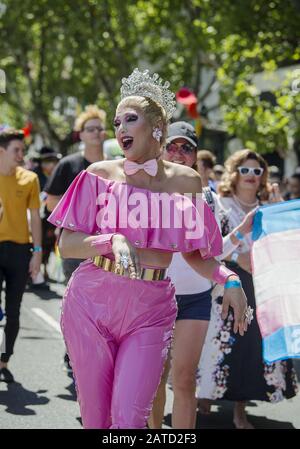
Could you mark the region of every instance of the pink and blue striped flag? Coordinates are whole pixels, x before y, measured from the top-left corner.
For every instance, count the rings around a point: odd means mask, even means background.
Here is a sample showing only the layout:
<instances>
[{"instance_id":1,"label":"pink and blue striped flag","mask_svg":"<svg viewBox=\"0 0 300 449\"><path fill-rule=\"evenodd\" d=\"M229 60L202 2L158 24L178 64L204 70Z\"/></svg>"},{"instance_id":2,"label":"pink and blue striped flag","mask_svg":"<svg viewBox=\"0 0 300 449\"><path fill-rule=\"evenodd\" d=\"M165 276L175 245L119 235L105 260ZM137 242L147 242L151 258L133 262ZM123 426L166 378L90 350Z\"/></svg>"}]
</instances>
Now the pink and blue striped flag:
<instances>
[{"instance_id":1,"label":"pink and blue striped flag","mask_svg":"<svg viewBox=\"0 0 300 449\"><path fill-rule=\"evenodd\" d=\"M261 207L257 212L254 218L252 237L253 241L252 254L252 265L257 311L257 318L263 340L263 359L268 363L289 358L300 357L300 200L293 200Z\"/></svg>"}]
</instances>

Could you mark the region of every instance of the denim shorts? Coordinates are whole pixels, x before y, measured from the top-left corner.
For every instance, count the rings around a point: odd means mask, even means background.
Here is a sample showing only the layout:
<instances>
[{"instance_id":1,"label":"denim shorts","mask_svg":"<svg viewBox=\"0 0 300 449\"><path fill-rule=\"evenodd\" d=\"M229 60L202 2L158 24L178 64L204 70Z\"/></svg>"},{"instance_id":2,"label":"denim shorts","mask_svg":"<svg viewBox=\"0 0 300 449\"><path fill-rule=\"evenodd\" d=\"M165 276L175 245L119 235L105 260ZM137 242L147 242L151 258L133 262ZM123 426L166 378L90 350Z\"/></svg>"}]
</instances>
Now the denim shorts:
<instances>
[{"instance_id":1,"label":"denim shorts","mask_svg":"<svg viewBox=\"0 0 300 449\"><path fill-rule=\"evenodd\" d=\"M203 320L210 321L211 305L211 289L207 290L207 291L195 294L180 295L176 295L176 299L178 308L178 311L176 320L190 319L191 320Z\"/></svg>"}]
</instances>

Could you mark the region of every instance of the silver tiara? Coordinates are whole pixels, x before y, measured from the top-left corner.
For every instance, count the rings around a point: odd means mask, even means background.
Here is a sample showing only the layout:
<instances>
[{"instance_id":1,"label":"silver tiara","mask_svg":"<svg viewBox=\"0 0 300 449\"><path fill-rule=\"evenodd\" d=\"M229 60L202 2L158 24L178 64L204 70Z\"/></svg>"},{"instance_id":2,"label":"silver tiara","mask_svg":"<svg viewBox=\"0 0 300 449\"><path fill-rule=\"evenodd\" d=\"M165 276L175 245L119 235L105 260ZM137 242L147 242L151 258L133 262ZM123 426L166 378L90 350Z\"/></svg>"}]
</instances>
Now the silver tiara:
<instances>
[{"instance_id":1,"label":"silver tiara","mask_svg":"<svg viewBox=\"0 0 300 449\"><path fill-rule=\"evenodd\" d=\"M141 96L150 98L156 102L165 109L168 121L172 117L176 109L175 94L169 90L170 83L167 80L163 85L163 81L156 72L151 78L148 70L140 72L138 68L135 68L131 75L127 78L122 78L121 95L121 100L129 96Z\"/></svg>"}]
</instances>

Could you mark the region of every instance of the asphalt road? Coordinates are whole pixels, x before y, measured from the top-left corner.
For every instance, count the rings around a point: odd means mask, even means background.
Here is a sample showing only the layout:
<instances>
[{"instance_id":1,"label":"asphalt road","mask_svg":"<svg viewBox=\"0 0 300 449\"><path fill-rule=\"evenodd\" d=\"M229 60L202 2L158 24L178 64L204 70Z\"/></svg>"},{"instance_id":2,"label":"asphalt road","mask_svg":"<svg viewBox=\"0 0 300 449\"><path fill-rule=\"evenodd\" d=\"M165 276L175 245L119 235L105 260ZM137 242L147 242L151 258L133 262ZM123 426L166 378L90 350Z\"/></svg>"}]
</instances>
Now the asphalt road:
<instances>
[{"instance_id":1,"label":"asphalt road","mask_svg":"<svg viewBox=\"0 0 300 449\"><path fill-rule=\"evenodd\" d=\"M62 359L64 352L64 346L59 326L59 319L62 293L64 288L61 284L51 284L51 291L40 296L30 292L25 293L22 305L21 320L21 328L15 348L15 353L10 362L10 368L14 375L16 382L10 385L0 382L0 429L81 429L79 408L75 399L73 382L62 369ZM300 393L294 399L275 404L252 402L247 407L249 418L255 427L259 429L300 429ZM232 429L232 403L223 401L214 403L209 416L198 415L197 427L207 429ZM170 428L172 401L172 391L168 387L164 428ZM300 372L300 362L298 359L296 366L299 376ZM3 320L0 327L0 332L3 328Z\"/></svg>"}]
</instances>

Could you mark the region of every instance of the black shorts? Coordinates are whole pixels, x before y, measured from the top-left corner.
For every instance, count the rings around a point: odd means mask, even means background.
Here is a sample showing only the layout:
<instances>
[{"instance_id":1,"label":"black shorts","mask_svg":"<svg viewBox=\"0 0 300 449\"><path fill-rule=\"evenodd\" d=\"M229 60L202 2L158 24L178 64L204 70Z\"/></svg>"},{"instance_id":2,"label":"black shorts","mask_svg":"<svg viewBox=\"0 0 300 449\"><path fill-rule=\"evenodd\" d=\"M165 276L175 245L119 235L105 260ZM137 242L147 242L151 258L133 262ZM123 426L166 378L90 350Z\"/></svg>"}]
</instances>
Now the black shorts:
<instances>
[{"instance_id":1,"label":"black shorts","mask_svg":"<svg viewBox=\"0 0 300 449\"><path fill-rule=\"evenodd\" d=\"M176 320L181 320L185 319L194 320L203 320L210 321L211 305L211 289L207 290L207 291L195 294L180 295L176 295L178 310L177 316Z\"/></svg>"}]
</instances>

